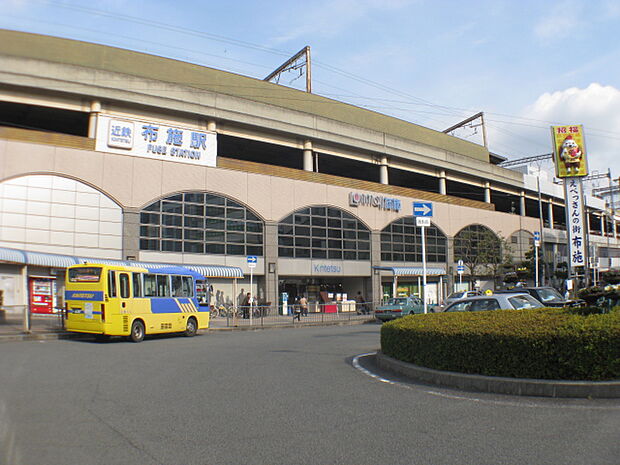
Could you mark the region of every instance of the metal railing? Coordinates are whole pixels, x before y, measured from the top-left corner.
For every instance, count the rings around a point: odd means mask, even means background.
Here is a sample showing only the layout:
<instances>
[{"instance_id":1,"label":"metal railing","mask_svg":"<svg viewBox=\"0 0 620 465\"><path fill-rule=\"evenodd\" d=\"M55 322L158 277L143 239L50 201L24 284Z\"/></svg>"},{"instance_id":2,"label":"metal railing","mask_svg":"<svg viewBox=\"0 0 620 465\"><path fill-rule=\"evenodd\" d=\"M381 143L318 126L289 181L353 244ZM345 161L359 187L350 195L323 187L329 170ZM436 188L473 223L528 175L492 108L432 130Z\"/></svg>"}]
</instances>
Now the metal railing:
<instances>
[{"instance_id":1,"label":"metal railing","mask_svg":"<svg viewBox=\"0 0 620 465\"><path fill-rule=\"evenodd\" d=\"M0 335L15 334L27 334L35 332L55 332L63 330L63 309L59 308L54 308L54 313L46 314L31 313L26 305L5 305L0 308Z\"/></svg>"},{"instance_id":2,"label":"metal railing","mask_svg":"<svg viewBox=\"0 0 620 465\"><path fill-rule=\"evenodd\" d=\"M316 324L328 322L367 320L373 318L375 303L367 302L362 304L345 302L330 304L309 303L307 309L303 309L297 304L288 304L285 313L281 306L267 305L240 306L224 305L212 308L210 326L215 328L228 327L258 327L297 324ZM0 335L7 335L49 332L60 332L64 330L63 309L57 307L52 314L37 314L29 312L27 305L0 306Z\"/></svg>"},{"instance_id":3,"label":"metal railing","mask_svg":"<svg viewBox=\"0 0 620 465\"><path fill-rule=\"evenodd\" d=\"M363 304L345 302L343 303L325 304L311 303L304 309L298 304L288 304L285 310L281 304L277 307L272 305L266 306L222 306L212 309L210 326L215 328L220 327L258 327L297 324L312 324L330 322L358 320L366 320L373 317L374 303L368 302Z\"/></svg>"}]
</instances>

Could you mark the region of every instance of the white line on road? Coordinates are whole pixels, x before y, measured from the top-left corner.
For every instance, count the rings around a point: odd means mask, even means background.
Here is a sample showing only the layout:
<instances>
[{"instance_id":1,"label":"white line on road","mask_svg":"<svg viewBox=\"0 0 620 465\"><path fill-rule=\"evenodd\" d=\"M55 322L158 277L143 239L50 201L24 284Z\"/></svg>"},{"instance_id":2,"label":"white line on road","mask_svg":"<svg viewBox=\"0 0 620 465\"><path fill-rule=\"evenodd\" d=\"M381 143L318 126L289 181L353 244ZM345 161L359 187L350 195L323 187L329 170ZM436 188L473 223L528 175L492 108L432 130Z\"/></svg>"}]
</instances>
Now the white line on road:
<instances>
[{"instance_id":1,"label":"white line on road","mask_svg":"<svg viewBox=\"0 0 620 465\"><path fill-rule=\"evenodd\" d=\"M568 409L589 410L620 410L620 405L593 406L583 405L560 405L546 404L542 398L540 403L536 403L529 401L520 402L497 400L489 400L473 397L455 395L429 390L420 389L427 394L448 399L459 400L488 404L517 407L538 408ZM376 355L376 352L357 355L353 358L352 363L353 367L368 376L383 383L398 386L407 389L419 391L419 389L411 385L404 383L387 379L376 374L361 366L360 362L360 358ZM549 398L548 401L558 401L562 399L553 399ZM564 399L567 401L575 401L580 399ZM605 399L606 402L611 399Z\"/></svg>"}]
</instances>

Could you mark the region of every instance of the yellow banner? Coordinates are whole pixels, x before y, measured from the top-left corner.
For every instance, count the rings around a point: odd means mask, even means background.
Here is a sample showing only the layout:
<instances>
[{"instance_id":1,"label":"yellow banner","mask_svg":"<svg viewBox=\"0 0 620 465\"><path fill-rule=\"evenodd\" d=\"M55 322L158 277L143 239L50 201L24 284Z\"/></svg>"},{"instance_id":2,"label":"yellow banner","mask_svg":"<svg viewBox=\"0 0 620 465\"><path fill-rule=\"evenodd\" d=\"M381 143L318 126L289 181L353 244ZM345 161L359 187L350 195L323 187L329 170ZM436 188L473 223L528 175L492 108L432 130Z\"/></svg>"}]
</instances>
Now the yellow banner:
<instances>
[{"instance_id":1,"label":"yellow banner","mask_svg":"<svg viewBox=\"0 0 620 465\"><path fill-rule=\"evenodd\" d=\"M584 135L582 125L569 125L565 126L551 126L554 149L554 159L556 170L556 177L560 178L588 176L588 171Z\"/></svg>"}]
</instances>

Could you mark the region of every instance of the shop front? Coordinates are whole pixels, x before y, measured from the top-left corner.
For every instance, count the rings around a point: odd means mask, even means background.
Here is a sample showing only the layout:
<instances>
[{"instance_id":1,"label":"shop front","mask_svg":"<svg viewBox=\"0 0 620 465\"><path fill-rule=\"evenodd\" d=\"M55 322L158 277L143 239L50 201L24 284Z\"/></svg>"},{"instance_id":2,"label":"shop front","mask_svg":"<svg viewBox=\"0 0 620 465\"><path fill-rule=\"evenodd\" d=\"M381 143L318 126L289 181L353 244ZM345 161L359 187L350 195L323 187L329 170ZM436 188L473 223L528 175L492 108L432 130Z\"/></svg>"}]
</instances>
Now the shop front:
<instances>
[{"instance_id":1,"label":"shop front","mask_svg":"<svg viewBox=\"0 0 620 465\"><path fill-rule=\"evenodd\" d=\"M356 310L356 296L361 294L365 300L369 300L371 294L370 271L370 264L366 262L351 262L345 261L331 262L308 260L295 260L279 259L279 275L278 288L281 301L283 293L287 296L289 305L304 295L308 300L310 312L352 312Z\"/></svg>"},{"instance_id":2,"label":"shop front","mask_svg":"<svg viewBox=\"0 0 620 465\"><path fill-rule=\"evenodd\" d=\"M414 295L422 298L423 276L424 271L422 267L399 267L377 266L373 269L381 275L381 287L383 300L396 296L401 297ZM445 270L443 267L433 266L426 269L427 284L426 285L426 301L428 305L438 305L445 297L446 293L445 284Z\"/></svg>"}]
</instances>

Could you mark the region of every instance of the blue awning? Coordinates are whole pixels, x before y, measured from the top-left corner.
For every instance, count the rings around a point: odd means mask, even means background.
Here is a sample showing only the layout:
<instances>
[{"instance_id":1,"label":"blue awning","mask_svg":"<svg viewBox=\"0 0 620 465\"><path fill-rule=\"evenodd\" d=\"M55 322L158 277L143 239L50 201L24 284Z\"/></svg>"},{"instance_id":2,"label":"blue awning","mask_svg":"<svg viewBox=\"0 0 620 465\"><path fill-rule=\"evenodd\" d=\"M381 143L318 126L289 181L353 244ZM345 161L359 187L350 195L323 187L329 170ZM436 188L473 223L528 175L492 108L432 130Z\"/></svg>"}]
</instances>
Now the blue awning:
<instances>
[{"instance_id":1,"label":"blue awning","mask_svg":"<svg viewBox=\"0 0 620 465\"><path fill-rule=\"evenodd\" d=\"M15 263L22 264L27 262L24 251L5 248L0 248L0 261L5 262Z\"/></svg>"},{"instance_id":2,"label":"blue awning","mask_svg":"<svg viewBox=\"0 0 620 465\"><path fill-rule=\"evenodd\" d=\"M238 267L225 266L221 266L191 265L182 265L189 269L197 272L201 274L206 277L217 277L238 278L243 278L243 273L242 269Z\"/></svg>"},{"instance_id":3,"label":"blue awning","mask_svg":"<svg viewBox=\"0 0 620 465\"><path fill-rule=\"evenodd\" d=\"M241 268L237 267L218 265L202 265L170 264L128 261L85 257L80 257L57 254L25 251L0 247L0 262L5 262L28 265L58 268L66 268L72 265L83 263L103 264L125 266L134 266L147 268L161 268L173 266L182 266L209 278L243 278L243 272Z\"/></svg>"},{"instance_id":4,"label":"blue awning","mask_svg":"<svg viewBox=\"0 0 620 465\"><path fill-rule=\"evenodd\" d=\"M60 268L65 268L76 264L81 263L77 257L45 253L24 251L26 258L26 264L30 265Z\"/></svg>"},{"instance_id":5,"label":"blue awning","mask_svg":"<svg viewBox=\"0 0 620 465\"><path fill-rule=\"evenodd\" d=\"M394 276L423 276L423 267L398 267L378 266L374 266L373 269L384 271L388 271L394 274ZM444 267L432 266L434 267L426 267L426 276L438 276L446 274Z\"/></svg>"}]
</instances>

